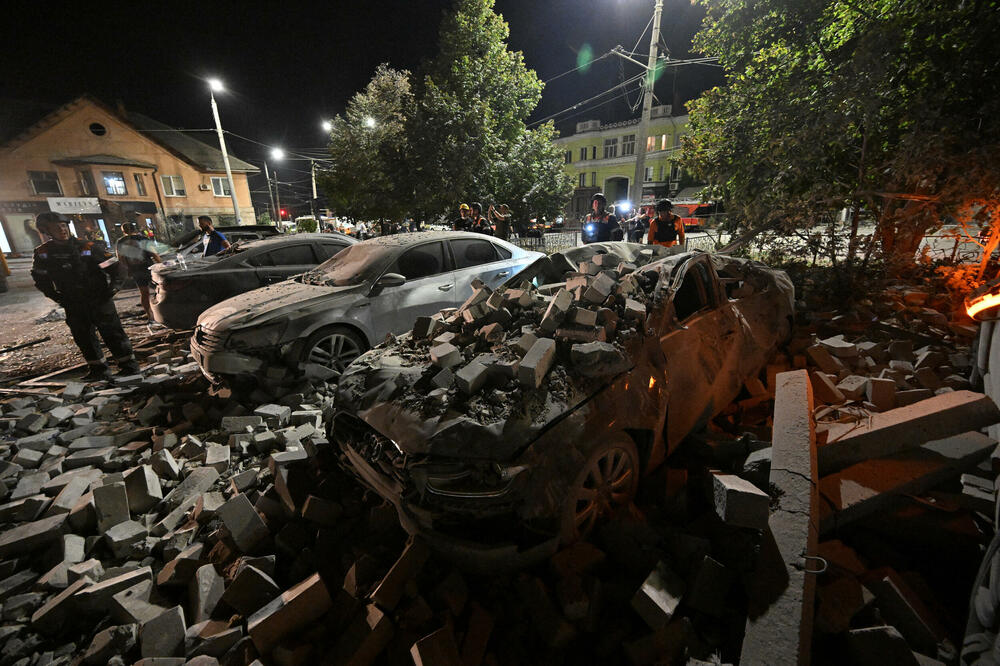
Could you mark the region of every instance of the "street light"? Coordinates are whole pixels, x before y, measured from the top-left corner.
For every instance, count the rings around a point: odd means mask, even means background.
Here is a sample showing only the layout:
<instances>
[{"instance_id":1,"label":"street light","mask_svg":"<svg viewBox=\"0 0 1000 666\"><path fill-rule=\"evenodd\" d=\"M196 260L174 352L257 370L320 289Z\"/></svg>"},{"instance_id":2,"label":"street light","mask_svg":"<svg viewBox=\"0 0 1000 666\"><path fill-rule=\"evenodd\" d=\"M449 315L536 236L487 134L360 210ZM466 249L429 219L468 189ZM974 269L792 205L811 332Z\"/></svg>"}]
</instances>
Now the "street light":
<instances>
[{"instance_id":1,"label":"street light","mask_svg":"<svg viewBox=\"0 0 1000 666\"><path fill-rule=\"evenodd\" d=\"M223 85L219 79L215 78L210 78L208 82L210 93L211 106L215 122L224 164L237 225L243 224L236 195L236 189L234 184L228 155L226 147L218 109L214 95L214 92L220 92L224 90Z\"/></svg>"},{"instance_id":2,"label":"street light","mask_svg":"<svg viewBox=\"0 0 1000 666\"><path fill-rule=\"evenodd\" d=\"M280 161L280 160L284 159L285 155L283 149L279 148L273 148L271 151L271 155L272 159Z\"/></svg>"},{"instance_id":3,"label":"street light","mask_svg":"<svg viewBox=\"0 0 1000 666\"><path fill-rule=\"evenodd\" d=\"M275 177L274 190L271 189L271 181L267 163L265 159L264 163L265 175L268 184L269 194L271 198L272 212L276 217L280 224L280 192L278 188L277 173L275 170ZM276 161L281 161L286 156L282 148L273 148L270 153L271 158Z\"/></svg>"},{"instance_id":4,"label":"street light","mask_svg":"<svg viewBox=\"0 0 1000 666\"><path fill-rule=\"evenodd\" d=\"M364 122L365 126L369 128L374 128L376 124L376 122L374 118L370 116L366 116L368 117L365 117Z\"/></svg>"},{"instance_id":5,"label":"street light","mask_svg":"<svg viewBox=\"0 0 1000 666\"><path fill-rule=\"evenodd\" d=\"M323 120L322 123L322 129L327 133L331 132L333 125L331 121L327 120Z\"/></svg>"}]
</instances>

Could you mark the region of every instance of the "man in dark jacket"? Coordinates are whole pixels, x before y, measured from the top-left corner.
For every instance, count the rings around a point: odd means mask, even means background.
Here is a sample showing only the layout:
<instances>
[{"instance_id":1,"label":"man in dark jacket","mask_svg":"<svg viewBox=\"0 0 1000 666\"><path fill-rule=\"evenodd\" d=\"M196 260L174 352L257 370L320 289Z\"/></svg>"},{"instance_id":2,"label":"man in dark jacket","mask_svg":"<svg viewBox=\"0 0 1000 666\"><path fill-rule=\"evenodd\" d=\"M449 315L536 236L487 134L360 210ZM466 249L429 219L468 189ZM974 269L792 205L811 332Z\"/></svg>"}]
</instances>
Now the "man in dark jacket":
<instances>
[{"instance_id":1,"label":"man in dark jacket","mask_svg":"<svg viewBox=\"0 0 1000 666\"><path fill-rule=\"evenodd\" d=\"M130 342L122 327L118 314L112 299L119 285L118 267L103 241L82 241L71 237L66 219L55 213L40 214L36 221L38 230L52 239L35 248L31 274L36 286L41 292L64 308L67 322L74 340L89 366L85 379L106 379L109 372L96 334L98 330L111 352L121 374L137 374L139 370Z\"/></svg>"},{"instance_id":2,"label":"man in dark jacket","mask_svg":"<svg viewBox=\"0 0 1000 666\"><path fill-rule=\"evenodd\" d=\"M116 254L119 261L134 281L140 293L140 302L148 318L152 322L153 318L151 310L149 286L151 279L150 267L155 263L161 263L161 258L153 248L152 242L144 235L140 233L136 222L127 222L121 226L126 235L119 239L116 244Z\"/></svg>"},{"instance_id":3,"label":"man in dark jacket","mask_svg":"<svg viewBox=\"0 0 1000 666\"><path fill-rule=\"evenodd\" d=\"M582 240L584 244L595 242L607 242L613 240L612 236L615 231L620 229L617 216L606 211L607 200L603 193L598 192L592 196L592 212L588 214L583 222Z\"/></svg>"}]
</instances>

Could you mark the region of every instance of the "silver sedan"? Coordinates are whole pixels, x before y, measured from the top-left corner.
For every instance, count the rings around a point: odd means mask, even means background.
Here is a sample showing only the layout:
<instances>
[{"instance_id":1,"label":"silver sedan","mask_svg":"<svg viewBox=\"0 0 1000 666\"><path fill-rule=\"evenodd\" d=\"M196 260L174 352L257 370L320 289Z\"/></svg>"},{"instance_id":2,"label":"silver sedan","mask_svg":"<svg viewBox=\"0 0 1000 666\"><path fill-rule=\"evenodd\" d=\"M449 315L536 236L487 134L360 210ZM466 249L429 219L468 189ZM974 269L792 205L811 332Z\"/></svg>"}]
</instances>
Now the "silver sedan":
<instances>
[{"instance_id":1,"label":"silver sedan","mask_svg":"<svg viewBox=\"0 0 1000 666\"><path fill-rule=\"evenodd\" d=\"M495 288L543 255L492 237L466 232L424 232L380 237L352 245L309 272L286 281L239 295L214 306L202 313L191 341L192 351L204 374L213 382L243 376L262 376L279 381L303 371L328 378L339 375L349 363L390 334L400 334L411 329L417 317L460 305L471 295L474 278Z\"/></svg>"}]
</instances>

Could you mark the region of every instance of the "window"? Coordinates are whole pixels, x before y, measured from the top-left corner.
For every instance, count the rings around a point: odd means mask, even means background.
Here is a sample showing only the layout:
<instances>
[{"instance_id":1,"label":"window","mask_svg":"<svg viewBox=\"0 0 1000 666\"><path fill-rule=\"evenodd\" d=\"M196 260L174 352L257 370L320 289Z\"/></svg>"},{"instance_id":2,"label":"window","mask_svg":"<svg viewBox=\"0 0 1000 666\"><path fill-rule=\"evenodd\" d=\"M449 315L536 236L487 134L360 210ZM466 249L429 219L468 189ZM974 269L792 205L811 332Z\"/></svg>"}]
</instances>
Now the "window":
<instances>
[{"instance_id":1,"label":"window","mask_svg":"<svg viewBox=\"0 0 1000 666\"><path fill-rule=\"evenodd\" d=\"M325 243L321 242L313 246L314 249L321 263L334 256L346 247L346 244L330 243Z\"/></svg>"},{"instance_id":2,"label":"window","mask_svg":"<svg viewBox=\"0 0 1000 666\"><path fill-rule=\"evenodd\" d=\"M106 127L99 123L94 122L89 125L89 131L96 136L104 136L107 132Z\"/></svg>"},{"instance_id":3,"label":"window","mask_svg":"<svg viewBox=\"0 0 1000 666\"><path fill-rule=\"evenodd\" d=\"M585 187L586 185L586 173L582 171L579 175L579 187Z\"/></svg>"},{"instance_id":4,"label":"window","mask_svg":"<svg viewBox=\"0 0 1000 666\"><path fill-rule=\"evenodd\" d=\"M617 157L618 151L618 138L604 139L604 159L608 159Z\"/></svg>"},{"instance_id":5,"label":"window","mask_svg":"<svg viewBox=\"0 0 1000 666\"><path fill-rule=\"evenodd\" d=\"M165 175L160 177L165 196L174 196L181 197L186 196L186 191L183 180L181 176L173 176Z\"/></svg>"},{"instance_id":6,"label":"window","mask_svg":"<svg viewBox=\"0 0 1000 666\"><path fill-rule=\"evenodd\" d=\"M456 269L461 269L488 263L498 260L493 243L485 240L463 240L450 241L456 264Z\"/></svg>"},{"instance_id":7,"label":"window","mask_svg":"<svg viewBox=\"0 0 1000 666\"><path fill-rule=\"evenodd\" d=\"M591 147L591 157L592 161L597 159L597 147L596 145Z\"/></svg>"},{"instance_id":8,"label":"window","mask_svg":"<svg viewBox=\"0 0 1000 666\"><path fill-rule=\"evenodd\" d=\"M665 151L668 147L668 139L669 135L663 134L660 139L660 149Z\"/></svg>"},{"instance_id":9,"label":"window","mask_svg":"<svg viewBox=\"0 0 1000 666\"><path fill-rule=\"evenodd\" d=\"M659 175L658 180L663 182L664 178L664 166L660 165L658 171Z\"/></svg>"},{"instance_id":10,"label":"window","mask_svg":"<svg viewBox=\"0 0 1000 666\"><path fill-rule=\"evenodd\" d=\"M214 196L230 196L231 192L228 181L228 178L220 177L212 177L211 180L213 192Z\"/></svg>"},{"instance_id":11,"label":"window","mask_svg":"<svg viewBox=\"0 0 1000 666\"><path fill-rule=\"evenodd\" d=\"M689 268L682 281L681 285L675 295L673 301L677 320L681 322L698 312L712 305L709 276L706 266L700 262Z\"/></svg>"},{"instance_id":12,"label":"window","mask_svg":"<svg viewBox=\"0 0 1000 666\"><path fill-rule=\"evenodd\" d=\"M597 173L592 171L591 176L591 187L596 187L597 183Z\"/></svg>"},{"instance_id":13,"label":"window","mask_svg":"<svg viewBox=\"0 0 1000 666\"><path fill-rule=\"evenodd\" d=\"M653 182L653 167L645 167L644 174L644 182Z\"/></svg>"},{"instance_id":14,"label":"window","mask_svg":"<svg viewBox=\"0 0 1000 666\"><path fill-rule=\"evenodd\" d=\"M122 172L116 172L102 171L102 175L105 189L108 195L122 196L127 195L127 191L124 176Z\"/></svg>"},{"instance_id":15,"label":"window","mask_svg":"<svg viewBox=\"0 0 1000 666\"><path fill-rule=\"evenodd\" d=\"M259 267L270 266L280 267L285 266L311 265L317 263L311 248L308 244L299 244L280 247L257 255L248 260L251 265Z\"/></svg>"},{"instance_id":16,"label":"window","mask_svg":"<svg viewBox=\"0 0 1000 666\"><path fill-rule=\"evenodd\" d=\"M580 158L579 156L580 161L585 161L587 158L587 149L586 147L582 147L581 149L580 147Z\"/></svg>"},{"instance_id":17,"label":"window","mask_svg":"<svg viewBox=\"0 0 1000 666\"><path fill-rule=\"evenodd\" d=\"M564 163L568 164L571 163L572 159L572 151L566 151L564 154Z\"/></svg>"},{"instance_id":18,"label":"window","mask_svg":"<svg viewBox=\"0 0 1000 666\"><path fill-rule=\"evenodd\" d=\"M629 135L625 135L622 140L622 154L623 156L635 154L635 148L636 138L634 134Z\"/></svg>"},{"instance_id":19,"label":"window","mask_svg":"<svg viewBox=\"0 0 1000 666\"><path fill-rule=\"evenodd\" d=\"M499 255L500 259L502 260L511 259L512 255L511 251L503 247L498 245L494 245L495 249Z\"/></svg>"},{"instance_id":20,"label":"window","mask_svg":"<svg viewBox=\"0 0 1000 666\"><path fill-rule=\"evenodd\" d=\"M53 171L27 171L34 195L62 195L62 190L57 173Z\"/></svg>"},{"instance_id":21,"label":"window","mask_svg":"<svg viewBox=\"0 0 1000 666\"><path fill-rule=\"evenodd\" d=\"M142 196L146 196L146 190L144 182L143 174L135 173L133 176L136 188L137 195Z\"/></svg>"},{"instance_id":22,"label":"window","mask_svg":"<svg viewBox=\"0 0 1000 666\"><path fill-rule=\"evenodd\" d=\"M86 196L94 196L97 194L97 190L93 175L89 169L87 170L79 170L77 173L80 187L81 195Z\"/></svg>"},{"instance_id":23,"label":"window","mask_svg":"<svg viewBox=\"0 0 1000 666\"><path fill-rule=\"evenodd\" d=\"M671 180L675 180L675 181L680 179L680 169L678 165L675 164L671 166Z\"/></svg>"},{"instance_id":24,"label":"window","mask_svg":"<svg viewBox=\"0 0 1000 666\"><path fill-rule=\"evenodd\" d=\"M648 136L647 139L646 152L650 152L654 150L656 145L656 136Z\"/></svg>"},{"instance_id":25,"label":"window","mask_svg":"<svg viewBox=\"0 0 1000 666\"><path fill-rule=\"evenodd\" d=\"M444 269L443 247L441 242L427 243L408 250L385 272L401 274L409 280L414 280L442 273Z\"/></svg>"}]
</instances>

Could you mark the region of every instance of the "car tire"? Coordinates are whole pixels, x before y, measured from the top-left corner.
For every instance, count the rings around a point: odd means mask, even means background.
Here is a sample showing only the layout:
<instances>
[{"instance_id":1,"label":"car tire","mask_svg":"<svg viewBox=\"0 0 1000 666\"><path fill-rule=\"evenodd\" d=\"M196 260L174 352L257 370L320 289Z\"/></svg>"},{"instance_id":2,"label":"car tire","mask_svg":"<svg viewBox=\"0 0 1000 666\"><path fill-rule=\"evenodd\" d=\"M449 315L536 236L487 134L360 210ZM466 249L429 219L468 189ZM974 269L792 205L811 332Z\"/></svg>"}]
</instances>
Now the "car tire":
<instances>
[{"instance_id":1,"label":"car tire","mask_svg":"<svg viewBox=\"0 0 1000 666\"><path fill-rule=\"evenodd\" d=\"M634 499L638 486L640 471L640 465L637 447L632 439L623 433L617 433L591 450L568 491L561 515L560 540L564 546L587 537L597 523L617 509L629 505Z\"/></svg>"},{"instance_id":2,"label":"car tire","mask_svg":"<svg viewBox=\"0 0 1000 666\"><path fill-rule=\"evenodd\" d=\"M314 332L307 340L302 349L300 360L301 364L312 363L320 365L340 375L350 362L368 350L368 344L356 332L345 326L329 326Z\"/></svg>"}]
</instances>

